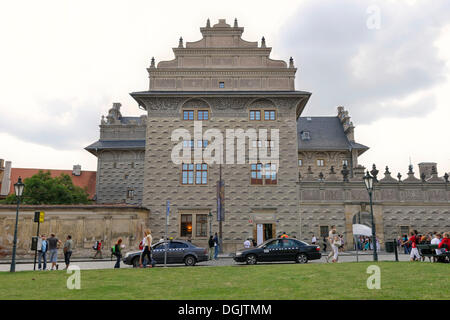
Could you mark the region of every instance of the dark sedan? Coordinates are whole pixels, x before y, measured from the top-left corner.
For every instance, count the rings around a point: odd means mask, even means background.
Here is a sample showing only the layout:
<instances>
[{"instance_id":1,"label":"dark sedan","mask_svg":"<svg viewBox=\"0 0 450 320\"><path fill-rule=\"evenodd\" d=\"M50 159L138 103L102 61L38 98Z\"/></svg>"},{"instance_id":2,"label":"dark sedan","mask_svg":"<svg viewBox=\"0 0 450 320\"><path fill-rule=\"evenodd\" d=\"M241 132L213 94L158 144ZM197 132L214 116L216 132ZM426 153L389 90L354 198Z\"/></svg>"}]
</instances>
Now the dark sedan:
<instances>
[{"instance_id":1,"label":"dark sedan","mask_svg":"<svg viewBox=\"0 0 450 320\"><path fill-rule=\"evenodd\" d=\"M152 246L152 256L156 263L157 264L164 264L164 255L167 242L167 263L170 264L183 263L188 266L194 266L197 262L208 261L207 249L198 247L187 241L179 240L172 240L164 242L162 241ZM126 253L123 259L123 263L137 267L139 266L139 260L141 251L137 251L135 252L130 252Z\"/></svg>"},{"instance_id":2,"label":"dark sedan","mask_svg":"<svg viewBox=\"0 0 450 320\"><path fill-rule=\"evenodd\" d=\"M289 238L280 238L278 239L270 239L256 247L239 250L235 253L234 258L235 262L244 262L253 265L259 262L293 261L300 263L306 263L310 260L321 259L320 247L315 245L309 245L306 243L298 240Z\"/></svg>"}]
</instances>

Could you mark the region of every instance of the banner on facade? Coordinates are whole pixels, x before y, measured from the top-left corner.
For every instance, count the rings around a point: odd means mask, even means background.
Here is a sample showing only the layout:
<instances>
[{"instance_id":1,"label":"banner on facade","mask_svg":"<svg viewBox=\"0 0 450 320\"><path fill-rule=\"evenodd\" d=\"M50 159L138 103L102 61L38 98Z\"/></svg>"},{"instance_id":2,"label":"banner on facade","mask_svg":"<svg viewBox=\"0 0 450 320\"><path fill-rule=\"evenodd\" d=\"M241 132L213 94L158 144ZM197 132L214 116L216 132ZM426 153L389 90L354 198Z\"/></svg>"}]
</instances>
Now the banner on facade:
<instances>
[{"instance_id":1,"label":"banner on facade","mask_svg":"<svg viewBox=\"0 0 450 320\"><path fill-rule=\"evenodd\" d=\"M217 221L225 221L224 199L225 198L224 193L225 195L225 184L223 180L219 180L217 183Z\"/></svg>"}]
</instances>

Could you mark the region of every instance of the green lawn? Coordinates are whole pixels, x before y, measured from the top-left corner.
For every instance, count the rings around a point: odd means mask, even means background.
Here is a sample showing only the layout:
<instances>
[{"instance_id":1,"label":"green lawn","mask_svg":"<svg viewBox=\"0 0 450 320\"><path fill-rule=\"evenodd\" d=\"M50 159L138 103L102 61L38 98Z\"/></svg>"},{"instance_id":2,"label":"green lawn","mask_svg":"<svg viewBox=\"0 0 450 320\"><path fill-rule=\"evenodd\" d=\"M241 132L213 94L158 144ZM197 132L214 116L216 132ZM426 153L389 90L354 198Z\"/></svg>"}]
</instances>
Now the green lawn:
<instances>
[{"instance_id":1,"label":"green lawn","mask_svg":"<svg viewBox=\"0 0 450 320\"><path fill-rule=\"evenodd\" d=\"M0 299L191 299L195 300L202 299L450 299L450 269L449 264L397 262L383 262L377 263L381 270L381 290L367 290L366 282L369 275L365 272L370 262L323 264L287 264L219 267L178 267L143 269L91 270L81 271L81 290L69 290L66 286L67 279L70 275L63 271L0 273Z\"/></svg>"}]
</instances>

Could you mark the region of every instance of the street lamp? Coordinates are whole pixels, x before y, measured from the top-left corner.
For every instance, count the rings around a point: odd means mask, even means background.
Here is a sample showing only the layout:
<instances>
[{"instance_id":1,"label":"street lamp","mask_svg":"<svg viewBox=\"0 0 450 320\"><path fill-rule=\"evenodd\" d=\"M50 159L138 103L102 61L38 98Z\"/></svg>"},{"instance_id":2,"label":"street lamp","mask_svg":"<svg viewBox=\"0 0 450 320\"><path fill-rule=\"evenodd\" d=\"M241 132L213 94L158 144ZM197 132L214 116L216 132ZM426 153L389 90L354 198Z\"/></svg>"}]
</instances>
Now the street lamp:
<instances>
[{"instance_id":1,"label":"street lamp","mask_svg":"<svg viewBox=\"0 0 450 320\"><path fill-rule=\"evenodd\" d=\"M14 240L13 244L12 261L10 269L10 272L15 272L15 261L17 242L18 221L19 208L20 202L21 195L22 196L25 185L22 182L21 176L20 178L19 176L18 181L18 182L14 184L15 196L16 194L17 201L16 220L15 225Z\"/></svg>"},{"instance_id":2,"label":"street lamp","mask_svg":"<svg viewBox=\"0 0 450 320\"><path fill-rule=\"evenodd\" d=\"M368 170L366 174L363 178L365 185L369 195L371 213L372 229L372 241L374 250L373 251L373 257L374 261L378 261L377 251L376 234L375 229L375 225L373 213L372 199L373 187L374 177L370 175Z\"/></svg>"},{"instance_id":3,"label":"street lamp","mask_svg":"<svg viewBox=\"0 0 450 320\"><path fill-rule=\"evenodd\" d=\"M212 236L212 220L213 216L210 210L208 215L209 223L209 235Z\"/></svg>"}]
</instances>

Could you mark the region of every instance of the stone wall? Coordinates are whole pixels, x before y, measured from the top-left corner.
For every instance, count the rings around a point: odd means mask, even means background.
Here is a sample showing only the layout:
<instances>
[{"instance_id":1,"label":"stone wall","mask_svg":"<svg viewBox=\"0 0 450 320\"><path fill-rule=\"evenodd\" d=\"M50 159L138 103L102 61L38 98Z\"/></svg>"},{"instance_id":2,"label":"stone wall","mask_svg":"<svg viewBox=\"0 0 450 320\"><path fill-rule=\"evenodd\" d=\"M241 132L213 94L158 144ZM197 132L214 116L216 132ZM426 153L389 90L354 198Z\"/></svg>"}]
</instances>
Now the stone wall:
<instances>
[{"instance_id":1,"label":"stone wall","mask_svg":"<svg viewBox=\"0 0 450 320\"><path fill-rule=\"evenodd\" d=\"M45 220L40 226L40 233L48 236L53 232L62 242L70 234L74 242L74 257L90 257L95 253L92 247L96 240L104 240L103 256L109 257L111 247L120 236L123 240L127 251L137 249L140 241L143 236L143 230L148 227L149 211L140 207L127 206L75 205L71 206L67 205L40 206L22 205L19 211L18 234L17 252L18 258L34 255L34 251L30 250L32 236L36 236L37 224L33 222L35 211L45 211ZM0 205L0 247L6 248L9 257L11 253L13 245L16 211L16 205ZM62 249L59 253L63 258Z\"/></svg>"},{"instance_id":2,"label":"stone wall","mask_svg":"<svg viewBox=\"0 0 450 320\"><path fill-rule=\"evenodd\" d=\"M450 232L450 185L442 180L431 182L423 182L419 180L413 182L389 180L384 182L375 183L375 189L373 197L373 208L377 234L383 248L386 240L396 239L405 230L417 230L422 233L438 231L439 232ZM300 181L299 186L299 206L301 230L300 238L309 242L313 233L317 236L320 232L320 226L327 226L336 225L338 233L344 234L349 250L352 246L353 237L352 226L359 214L369 216L370 210L368 193L362 181L358 182L354 180L349 182L337 181L315 181Z\"/></svg>"},{"instance_id":3,"label":"stone wall","mask_svg":"<svg viewBox=\"0 0 450 320\"><path fill-rule=\"evenodd\" d=\"M97 203L102 204L113 204L122 203L138 205L142 203L144 172L144 151L134 150L127 151L125 150L106 150L98 153L97 182ZM132 190L132 194L129 194L129 190Z\"/></svg>"}]
</instances>

